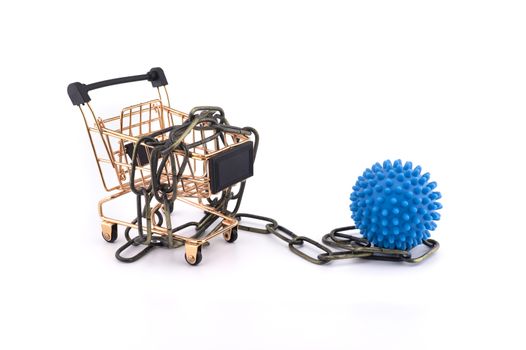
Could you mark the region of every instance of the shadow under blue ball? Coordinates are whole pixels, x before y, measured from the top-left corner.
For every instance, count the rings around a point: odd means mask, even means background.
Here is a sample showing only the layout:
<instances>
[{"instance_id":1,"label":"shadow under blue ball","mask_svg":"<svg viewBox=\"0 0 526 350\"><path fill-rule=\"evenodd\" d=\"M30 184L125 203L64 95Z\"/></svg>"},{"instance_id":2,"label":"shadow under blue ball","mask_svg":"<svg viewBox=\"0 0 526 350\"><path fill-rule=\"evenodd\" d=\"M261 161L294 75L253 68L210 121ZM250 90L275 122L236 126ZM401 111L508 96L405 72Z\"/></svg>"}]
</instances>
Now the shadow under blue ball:
<instances>
[{"instance_id":1,"label":"shadow under blue ball","mask_svg":"<svg viewBox=\"0 0 526 350\"><path fill-rule=\"evenodd\" d=\"M364 171L363 176L359 176L350 197L351 203L352 218L364 237L368 239L373 245L382 248L408 250L422 243L422 240L429 238L431 233L437 226L435 222L440 219L440 214L436 211L443 207L437 200L441 198L440 192L433 191L437 186L436 182L428 182L430 177L429 173L421 174L421 167L417 166L413 169L411 162L407 162L403 165L401 160L397 160L393 163L387 159L383 164L377 163Z\"/></svg>"}]
</instances>

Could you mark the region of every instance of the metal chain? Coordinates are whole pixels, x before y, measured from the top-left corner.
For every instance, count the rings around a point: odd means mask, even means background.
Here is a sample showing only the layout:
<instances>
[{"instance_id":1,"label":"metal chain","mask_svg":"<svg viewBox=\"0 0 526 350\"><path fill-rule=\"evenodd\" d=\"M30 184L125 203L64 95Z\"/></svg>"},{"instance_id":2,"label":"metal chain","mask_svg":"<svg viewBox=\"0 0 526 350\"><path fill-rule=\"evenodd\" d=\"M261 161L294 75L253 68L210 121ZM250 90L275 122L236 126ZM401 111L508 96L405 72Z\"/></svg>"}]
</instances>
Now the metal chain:
<instances>
[{"instance_id":1,"label":"metal chain","mask_svg":"<svg viewBox=\"0 0 526 350\"><path fill-rule=\"evenodd\" d=\"M350 226L338 228L323 236L322 243L305 236L300 236L280 224L275 220L271 218L253 214L243 213L236 214L236 219L240 222L237 229L262 234L272 234L277 237L286 242L291 252L308 261L314 264L321 265L337 260L360 258L374 260L392 261L399 262L418 263L426 259L438 250L439 244L436 240L430 239L424 240L423 243L428 249L422 254L418 256L414 256L412 251L408 251L373 247L367 239L354 235L359 234L359 230L354 226ZM299 249L306 242L321 252L316 256L311 256ZM242 223L243 218L247 218L266 223L264 229ZM353 234L342 232L352 232ZM333 251L331 248L338 249Z\"/></svg>"},{"instance_id":2,"label":"metal chain","mask_svg":"<svg viewBox=\"0 0 526 350\"><path fill-rule=\"evenodd\" d=\"M170 248L182 247L183 242L175 239L170 233L165 237L152 234L151 209L150 202L154 199L163 204L162 208L169 232L173 233L190 226L196 226L196 233L192 238L201 237L218 216L207 212L199 222L189 222L178 227L172 228L170 216L176 197L176 185L180 179L188 162L189 149L217 138L223 139L223 132L232 132L255 136L254 159L257 152L259 136L256 130L249 127L239 128L229 125L223 115L217 115L215 110L200 110L200 115L193 115L181 125L173 126L145 136L138 141L133 150L130 188L137 196L137 216L132 222L138 226L138 236L133 238L129 237L130 228L126 228L125 235L127 242L115 254L120 261L132 262L145 255L154 247L162 246ZM428 248L423 254L415 257L411 251L373 247L367 239L354 235L360 232L355 226L337 228L322 237L322 243L305 236L299 236L273 219L259 215L244 213L237 215L246 186L243 180L237 193L233 194L230 188L223 192L220 198L208 199L209 205L225 215L234 215L239 222L238 229L261 234L272 234L287 243L291 252L312 263L322 265L337 260L360 258L366 259L414 263L420 262L432 255L439 247L439 243L432 239L423 240L423 244ZM150 164L152 172L151 180L147 187L136 188L134 178L139 148L143 143L152 149ZM213 130L213 135L194 143L188 144L184 143L184 138L192 130ZM161 172L168 162L172 168L171 186L161 182ZM147 246L137 254L129 258L122 257L121 253L129 247L140 245ZM178 148L185 156L180 168L176 170L172 152ZM256 220L265 223L265 229L240 223L243 218ZM309 244L320 252L317 256L311 256L299 248ZM158 208L154 214L157 218L157 225L162 225L163 217ZM169 133L169 138L161 142L155 137ZM146 218L146 234L143 230L142 218ZM234 210L228 210L228 205L235 200ZM145 199L143 206L141 196Z\"/></svg>"}]
</instances>

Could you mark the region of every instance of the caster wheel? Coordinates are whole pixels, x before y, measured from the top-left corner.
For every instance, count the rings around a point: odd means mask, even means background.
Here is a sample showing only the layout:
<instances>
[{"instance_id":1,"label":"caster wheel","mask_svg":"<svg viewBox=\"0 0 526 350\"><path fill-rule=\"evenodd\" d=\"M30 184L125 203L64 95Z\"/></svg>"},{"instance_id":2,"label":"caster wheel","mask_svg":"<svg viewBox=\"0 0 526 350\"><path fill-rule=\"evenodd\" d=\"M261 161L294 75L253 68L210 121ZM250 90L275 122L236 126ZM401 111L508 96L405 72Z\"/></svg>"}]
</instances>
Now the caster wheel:
<instances>
[{"instance_id":1,"label":"caster wheel","mask_svg":"<svg viewBox=\"0 0 526 350\"><path fill-rule=\"evenodd\" d=\"M114 243L118 236L117 224L112 224L105 227L104 228L102 232L102 236L104 240L110 243Z\"/></svg>"},{"instance_id":2,"label":"caster wheel","mask_svg":"<svg viewBox=\"0 0 526 350\"><path fill-rule=\"evenodd\" d=\"M198 265L202 260L202 258L201 247L198 247L196 256L194 258L193 256L189 257L189 256L185 254L185 258L188 264L193 265Z\"/></svg>"},{"instance_id":3,"label":"caster wheel","mask_svg":"<svg viewBox=\"0 0 526 350\"><path fill-rule=\"evenodd\" d=\"M238 237L238 231L237 226L236 228L232 228L230 235L231 236L227 239L225 240L229 243L232 243L236 241Z\"/></svg>"}]
</instances>

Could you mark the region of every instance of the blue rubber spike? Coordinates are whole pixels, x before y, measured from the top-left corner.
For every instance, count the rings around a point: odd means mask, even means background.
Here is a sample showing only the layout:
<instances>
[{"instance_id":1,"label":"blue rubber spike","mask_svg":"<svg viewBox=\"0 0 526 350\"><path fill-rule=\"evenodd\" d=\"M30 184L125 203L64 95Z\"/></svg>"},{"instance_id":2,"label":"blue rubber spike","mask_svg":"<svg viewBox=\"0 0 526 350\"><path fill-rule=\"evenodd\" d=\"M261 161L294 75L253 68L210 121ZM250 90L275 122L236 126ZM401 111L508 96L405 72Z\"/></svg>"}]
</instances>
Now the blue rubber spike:
<instances>
[{"instance_id":1,"label":"blue rubber spike","mask_svg":"<svg viewBox=\"0 0 526 350\"><path fill-rule=\"evenodd\" d=\"M408 250L422 243L422 240L429 238L431 233L437 226L435 222L440 220L440 215L436 210L442 209L442 204L437 201L441 196L440 192L434 191L437 186L436 182L429 182L430 173L421 174L422 168L418 166L414 167L410 161L403 164L401 160L393 161L387 160L382 163L375 163L370 169L366 169L353 188L351 195L351 206L352 218L364 237L368 239L375 246L382 248Z\"/></svg>"}]
</instances>

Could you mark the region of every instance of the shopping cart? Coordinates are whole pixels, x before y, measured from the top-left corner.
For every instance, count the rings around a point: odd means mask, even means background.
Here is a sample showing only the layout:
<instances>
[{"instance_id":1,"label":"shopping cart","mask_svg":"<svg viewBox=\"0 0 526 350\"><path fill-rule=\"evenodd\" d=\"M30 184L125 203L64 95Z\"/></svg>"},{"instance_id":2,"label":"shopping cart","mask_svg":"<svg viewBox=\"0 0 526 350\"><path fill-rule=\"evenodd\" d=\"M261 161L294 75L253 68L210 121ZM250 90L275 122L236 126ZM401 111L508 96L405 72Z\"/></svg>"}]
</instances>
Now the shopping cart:
<instances>
[{"instance_id":1,"label":"shopping cart","mask_svg":"<svg viewBox=\"0 0 526 350\"><path fill-rule=\"evenodd\" d=\"M124 235L127 242L116 251L116 258L125 262L132 262L142 257L154 247L176 248L184 245L186 262L196 266L202 259L201 248L213 238L222 235L227 242L235 242L238 222L235 218L243 195L246 179L253 175L253 167L259 139L257 132L251 127L238 128L229 124L222 109L218 107L196 107L187 114L171 108L167 90L167 81L162 68L153 68L146 74L108 80L87 85L76 82L68 85L68 94L73 104L78 106L82 115L104 188L112 194L99 201L98 208L102 223L102 237L110 243L117 239L119 225L125 227ZM98 117L90 103L89 91L104 87L138 81L149 81L157 91L158 98L124 108L119 115L106 118ZM135 194L137 211L132 221L107 216L103 210L106 204L130 193ZM204 214L200 220L174 225L173 211L176 200L202 210ZM131 246L144 246L137 254L127 257L122 253ZM195 228L190 236L181 233L190 227ZM130 236L131 231L138 233L134 237Z\"/></svg>"}]
</instances>

